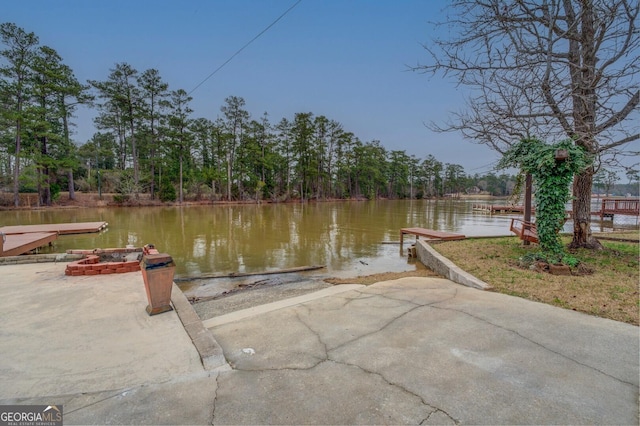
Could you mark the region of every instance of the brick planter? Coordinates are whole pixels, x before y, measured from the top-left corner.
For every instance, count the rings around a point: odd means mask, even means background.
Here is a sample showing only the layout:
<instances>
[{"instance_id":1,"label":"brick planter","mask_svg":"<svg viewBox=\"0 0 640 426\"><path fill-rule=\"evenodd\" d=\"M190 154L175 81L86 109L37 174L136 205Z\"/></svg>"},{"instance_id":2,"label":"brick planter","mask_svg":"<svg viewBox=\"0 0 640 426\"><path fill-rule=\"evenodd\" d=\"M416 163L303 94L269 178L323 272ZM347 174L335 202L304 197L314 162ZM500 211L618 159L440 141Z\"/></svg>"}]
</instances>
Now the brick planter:
<instances>
[{"instance_id":1,"label":"brick planter","mask_svg":"<svg viewBox=\"0 0 640 426\"><path fill-rule=\"evenodd\" d=\"M116 254L120 255L130 253L141 252L141 249L134 249L128 248L126 249L112 249L80 250L69 250L75 254L85 254L86 258L69 263L66 268L65 275L72 276L93 275L116 274L140 271L140 264L138 260L124 260L120 261L100 262L100 255L112 255Z\"/></svg>"}]
</instances>

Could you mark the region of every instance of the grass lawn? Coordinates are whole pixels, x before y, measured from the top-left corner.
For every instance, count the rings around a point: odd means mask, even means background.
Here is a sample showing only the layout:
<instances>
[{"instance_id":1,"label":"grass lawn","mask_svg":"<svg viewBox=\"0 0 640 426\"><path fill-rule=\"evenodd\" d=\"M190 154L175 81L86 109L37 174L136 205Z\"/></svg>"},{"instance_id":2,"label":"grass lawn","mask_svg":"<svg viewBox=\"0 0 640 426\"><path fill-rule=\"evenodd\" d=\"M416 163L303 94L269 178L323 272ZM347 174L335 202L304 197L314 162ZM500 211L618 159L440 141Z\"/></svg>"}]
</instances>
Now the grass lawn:
<instances>
[{"instance_id":1,"label":"grass lawn","mask_svg":"<svg viewBox=\"0 0 640 426\"><path fill-rule=\"evenodd\" d=\"M464 270L493 286L495 291L623 322L639 325L639 312L640 308L639 287L640 280L639 259L640 249L638 243L620 241L600 240L605 250L595 251L581 249L569 252L581 262L582 266L573 271L579 275L559 276L518 266L519 258L526 254L539 249L537 245L523 246L520 240L515 237L504 238L471 239L433 244L434 249L452 261ZM639 233L635 231L620 237L638 241ZM568 244L571 238L563 236L563 243Z\"/></svg>"}]
</instances>

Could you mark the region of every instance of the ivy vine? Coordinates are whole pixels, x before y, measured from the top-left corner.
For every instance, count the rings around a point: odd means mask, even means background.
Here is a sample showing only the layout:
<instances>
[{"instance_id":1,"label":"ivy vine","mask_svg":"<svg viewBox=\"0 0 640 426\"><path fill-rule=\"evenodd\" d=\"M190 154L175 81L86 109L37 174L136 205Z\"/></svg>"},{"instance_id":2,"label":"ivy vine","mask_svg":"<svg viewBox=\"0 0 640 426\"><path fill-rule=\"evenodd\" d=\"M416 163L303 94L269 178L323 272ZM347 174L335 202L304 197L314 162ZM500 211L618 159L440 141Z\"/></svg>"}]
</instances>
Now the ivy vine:
<instances>
[{"instance_id":1,"label":"ivy vine","mask_svg":"<svg viewBox=\"0 0 640 426\"><path fill-rule=\"evenodd\" d=\"M559 235L565 219L565 205L571 198L570 187L574 174L581 172L591 162L588 154L580 147L574 144L572 140L566 140L553 144L547 144L536 139L523 139L508 150L498 164L498 168L519 167L522 174L531 174L534 181L536 210L536 223L540 247L546 258L559 263L565 254ZM566 153L566 159L556 160L556 153L563 149Z\"/></svg>"}]
</instances>

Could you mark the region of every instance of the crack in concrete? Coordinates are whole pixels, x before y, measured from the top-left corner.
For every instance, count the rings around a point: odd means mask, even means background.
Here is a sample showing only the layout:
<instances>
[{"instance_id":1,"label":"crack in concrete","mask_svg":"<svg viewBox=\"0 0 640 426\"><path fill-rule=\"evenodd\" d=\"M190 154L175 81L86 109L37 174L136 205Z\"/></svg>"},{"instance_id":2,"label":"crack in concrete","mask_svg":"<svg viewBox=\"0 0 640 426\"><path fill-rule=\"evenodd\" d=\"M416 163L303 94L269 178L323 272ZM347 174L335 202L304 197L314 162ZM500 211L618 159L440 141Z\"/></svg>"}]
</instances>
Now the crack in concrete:
<instances>
[{"instance_id":1,"label":"crack in concrete","mask_svg":"<svg viewBox=\"0 0 640 426\"><path fill-rule=\"evenodd\" d=\"M552 353L572 362L597 372L605 376L627 385L637 388L635 384L611 375L597 368L574 359L569 356L550 348L545 345L523 335L517 331L492 322L485 318L480 317L460 309L456 309L447 307L432 306L433 308L461 313L480 321L514 334L523 339ZM446 301L439 302L437 303L447 302Z\"/></svg>"},{"instance_id":2,"label":"crack in concrete","mask_svg":"<svg viewBox=\"0 0 640 426\"><path fill-rule=\"evenodd\" d=\"M220 373L217 373L215 379L215 383L216 387L212 404L212 409L209 423L210 425L214 425L214 423L216 408L218 395L218 391L220 386L219 381Z\"/></svg>"},{"instance_id":3,"label":"crack in concrete","mask_svg":"<svg viewBox=\"0 0 640 426\"><path fill-rule=\"evenodd\" d=\"M91 392L84 392L79 394L59 395L46 397L57 398L71 397L70 401L81 396L115 392L114 394L69 411L65 410L65 414L71 414L100 403L121 396L125 396L128 392L135 391L151 386L157 386L172 383L179 383L203 377L211 377L211 373L205 371L203 372L196 372L170 378L164 380L154 381L130 387L118 389L110 389Z\"/></svg>"},{"instance_id":4,"label":"crack in concrete","mask_svg":"<svg viewBox=\"0 0 640 426\"><path fill-rule=\"evenodd\" d=\"M383 374L375 371L369 370L359 365L346 362L342 361L338 361L333 359L329 359L329 361L334 363L352 367L357 368L366 373L372 375L376 376L382 379L385 383L419 399L424 406L432 410L424 420L422 420L421 424L429 419L431 415L438 411L443 413L457 425L460 422L454 418L450 415L444 410L433 405L428 403L422 396L406 388L399 383L395 383L386 378Z\"/></svg>"},{"instance_id":5,"label":"crack in concrete","mask_svg":"<svg viewBox=\"0 0 640 426\"><path fill-rule=\"evenodd\" d=\"M403 313L395 317L391 318L388 322L378 329L354 338L354 339L345 342L335 347L330 349L329 351L334 351L357 341L366 337L371 336L382 331L391 325L396 321L418 309L426 307L430 307L435 304L445 302L454 299L457 295L457 289L453 295L446 299L422 304L411 301L404 299L398 299L390 297L385 294L378 294L378 296L389 299L389 300L400 301L414 305L414 307Z\"/></svg>"},{"instance_id":6,"label":"crack in concrete","mask_svg":"<svg viewBox=\"0 0 640 426\"><path fill-rule=\"evenodd\" d=\"M322 339L319 332L318 332L311 327L300 315L299 309L295 310L296 317L300 323L302 323L316 338L320 344L324 349L324 356L325 354L324 360L328 360L328 351L327 345ZM304 307L304 308L308 310L308 308ZM313 357L316 358L318 357Z\"/></svg>"},{"instance_id":7,"label":"crack in concrete","mask_svg":"<svg viewBox=\"0 0 640 426\"><path fill-rule=\"evenodd\" d=\"M441 409L435 408L434 409L434 410L429 413L428 416L419 423L421 425L425 425L433 415L439 412L442 413L450 419L455 425L459 425L460 421L454 418L445 411Z\"/></svg>"},{"instance_id":8,"label":"crack in concrete","mask_svg":"<svg viewBox=\"0 0 640 426\"><path fill-rule=\"evenodd\" d=\"M300 316L300 310L304 309L310 314L311 308L307 306L302 306L296 309L296 317L317 339L324 349L325 359L320 361L316 364L309 368L304 369L294 368L281 368L276 370L310 370L317 367L324 362L331 362L337 364L354 367L359 369L367 374L374 375L382 379L385 383L419 399L425 407L431 410L427 417L420 423L422 424L427 421L434 413L441 412L455 424L460 422L444 410L428 403L422 396L411 391L398 383L393 383L381 373L369 370L359 365L337 360L330 357L329 353L359 340L365 337L381 332L399 319L420 308L429 307L433 304L440 303L457 297L457 289L455 289L453 294L446 299L422 304L417 303L403 299L398 299L391 297L383 293L368 297L367 298L378 296L391 300L404 302L414 305L414 307L403 313L392 318L385 324L376 330L365 334L346 342L331 349L328 349L327 345L323 340L320 333L312 328L313 327ZM359 297L350 299L348 303L354 300L363 300ZM260 371L267 371L267 369L261 369ZM359 291L362 295L366 294Z\"/></svg>"},{"instance_id":9,"label":"crack in concrete","mask_svg":"<svg viewBox=\"0 0 640 426\"><path fill-rule=\"evenodd\" d=\"M116 393L110 396L94 401L91 403L70 411L65 410L65 415L74 413L84 409L101 403L117 397L126 393L130 391L144 388L147 384L144 384L139 386L122 389L115 391ZM79 395L89 395L95 393L110 392L108 391L102 391L98 392L94 392L85 394L85 393Z\"/></svg>"}]
</instances>

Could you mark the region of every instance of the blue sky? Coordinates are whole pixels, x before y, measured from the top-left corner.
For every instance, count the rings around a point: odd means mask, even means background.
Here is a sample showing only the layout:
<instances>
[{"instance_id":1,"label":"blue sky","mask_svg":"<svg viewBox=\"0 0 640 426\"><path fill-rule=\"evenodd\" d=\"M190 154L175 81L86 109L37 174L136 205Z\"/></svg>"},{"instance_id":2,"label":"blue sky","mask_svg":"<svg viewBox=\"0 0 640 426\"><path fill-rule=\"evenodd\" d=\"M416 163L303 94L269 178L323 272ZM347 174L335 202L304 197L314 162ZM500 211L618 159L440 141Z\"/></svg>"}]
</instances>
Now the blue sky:
<instances>
[{"instance_id":1,"label":"blue sky","mask_svg":"<svg viewBox=\"0 0 640 426\"><path fill-rule=\"evenodd\" d=\"M408 66L427 59L422 45L433 35L429 22L440 19L446 0L302 0L293 10L192 93L193 117L217 118L225 98L232 95L243 97L253 118L259 118L266 111L274 124L284 117L292 119L296 112L310 112L336 120L363 141L379 140L388 150L402 150L421 159L431 154L444 163L462 164L468 174L483 173L491 170L499 155L487 147L463 140L461 134L436 134L425 127L426 121L444 122L450 112L463 108L464 88L457 88L453 82L408 71ZM12 22L40 37L40 43L55 48L81 81L106 79L110 69L118 62L127 62L139 71L155 67L172 89L192 90L214 70L291 6L296 0L23 0L3 2L1 22ZM79 111L75 140L83 144L95 132L90 111Z\"/></svg>"}]
</instances>

